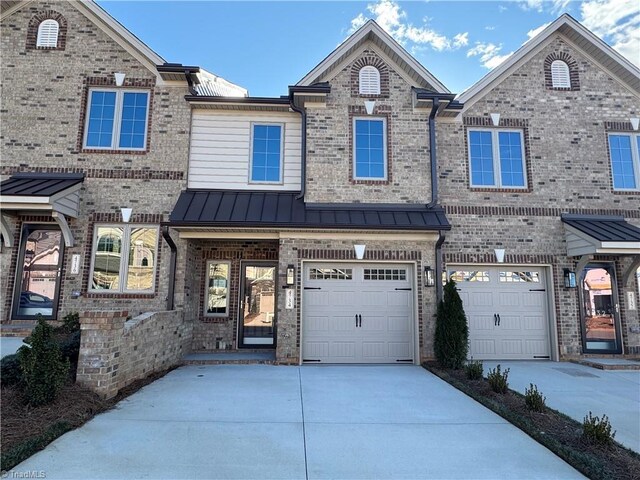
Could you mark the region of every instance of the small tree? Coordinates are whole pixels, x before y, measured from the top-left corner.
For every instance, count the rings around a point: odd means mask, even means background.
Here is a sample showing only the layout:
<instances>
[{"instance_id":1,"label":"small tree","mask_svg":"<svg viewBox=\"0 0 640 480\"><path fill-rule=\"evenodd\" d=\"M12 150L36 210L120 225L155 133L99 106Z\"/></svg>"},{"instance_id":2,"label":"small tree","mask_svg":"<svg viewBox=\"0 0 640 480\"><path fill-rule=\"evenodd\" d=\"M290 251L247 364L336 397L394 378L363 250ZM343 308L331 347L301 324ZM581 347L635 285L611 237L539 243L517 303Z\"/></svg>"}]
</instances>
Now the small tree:
<instances>
[{"instance_id":1,"label":"small tree","mask_svg":"<svg viewBox=\"0 0 640 480\"><path fill-rule=\"evenodd\" d=\"M23 376L23 384L27 403L33 406L43 405L52 402L55 398L67 379L69 368L69 359L63 359L58 344L53 337L53 328L40 317L38 323L28 340L29 345L21 347L18 351L18 356Z\"/></svg>"},{"instance_id":2,"label":"small tree","mask_svg":"<svg viewBox=\"0 0 640 480\"><path fill-rule=\"evenodd\" d=\"M467 358L468 348L468 328L466 316L463 307L462 301L457 291L455 281L449 280L444 287L444 298L438 303L434 345L435 355L440 365L446 368L459 369L463 367Z\"/></svg>"}]
</instances>

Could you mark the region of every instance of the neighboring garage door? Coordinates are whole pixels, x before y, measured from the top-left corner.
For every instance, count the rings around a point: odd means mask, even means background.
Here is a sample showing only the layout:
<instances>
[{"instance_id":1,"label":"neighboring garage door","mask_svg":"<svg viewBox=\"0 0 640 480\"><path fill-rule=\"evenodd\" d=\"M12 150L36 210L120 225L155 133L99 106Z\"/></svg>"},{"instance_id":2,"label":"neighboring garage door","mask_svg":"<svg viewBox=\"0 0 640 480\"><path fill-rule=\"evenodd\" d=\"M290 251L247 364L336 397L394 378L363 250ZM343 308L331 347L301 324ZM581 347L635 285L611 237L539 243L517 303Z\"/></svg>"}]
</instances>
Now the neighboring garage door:
<instances>
[{"instance_id":1,"label":"neighboring garage door","mask_svg":"<svg viewBox=\"0 0 640 480\"><path fill-rule=\"evenodd\" d=\"M548 294L546 290L545 272L544 268L527 266L466 266L448 266L449 277L455 279L463 303L469 326L469 357L475 359L547 359L550 355L549 326L547 307Z\"/></svg>"},{"instance_id":2,"label":"neighboring garage door","mask_svg":"<svg viewBox=\"0 0 640 480\"><path fill-rule=\"evenodd\" d=\"M302 354L304 362L339 363L413 363L414 353L413 278L411 265L385 264L342 264L314 263L305 265L303 284Z\"/></svg>"}]
</instances>

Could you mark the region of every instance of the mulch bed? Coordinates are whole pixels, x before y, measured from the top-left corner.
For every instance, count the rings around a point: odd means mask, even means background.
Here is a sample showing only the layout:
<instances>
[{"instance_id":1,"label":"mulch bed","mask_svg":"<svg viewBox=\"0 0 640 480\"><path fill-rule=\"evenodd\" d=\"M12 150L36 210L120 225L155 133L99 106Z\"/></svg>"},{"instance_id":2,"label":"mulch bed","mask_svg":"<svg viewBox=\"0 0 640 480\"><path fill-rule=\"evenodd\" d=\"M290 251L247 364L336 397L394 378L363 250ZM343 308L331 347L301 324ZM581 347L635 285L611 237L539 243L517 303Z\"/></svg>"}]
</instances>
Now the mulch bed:
<instances>
[{"instance_id":1,"label":"mulch bed","mask_svg":"<svg viewBox=\"0 0 640 480\"><path fill-rule=\"evenodd\" d=\"M427 369L515 425L537 441L548 448L583 474L592 479L640 480L640 455L615 442L607 446L595 445L582 437L582 424L559 412L549 408L544 413L530 412L526 406L523 395L511 390L505 394L499 394L492 391L486 379L480 380L468 380L463 370L443 370L437 364L430 363L422 365Z\"/></svg>"},{"instance_id":2,"label":"mulch bed","mask_svg":"<svg viewBox=\"0 0 640 480\"><path fill-rule=\"evenodd\" d=\"M16 387L5 387L1 389L0 398L2 410L0 420L0 440L2 447L2 471L8 470L43 448L49 443L68 431L77 428L95 416L113 407L116 403L163 376L174 368L154 373L143 379L134 382L120 391L116 397L108 400L103 399L93 392L74 383L70 383L64 386L56 400L51 404L38 407L31 407L25 404L20 390Z\"/></svg>"}]
</instances>

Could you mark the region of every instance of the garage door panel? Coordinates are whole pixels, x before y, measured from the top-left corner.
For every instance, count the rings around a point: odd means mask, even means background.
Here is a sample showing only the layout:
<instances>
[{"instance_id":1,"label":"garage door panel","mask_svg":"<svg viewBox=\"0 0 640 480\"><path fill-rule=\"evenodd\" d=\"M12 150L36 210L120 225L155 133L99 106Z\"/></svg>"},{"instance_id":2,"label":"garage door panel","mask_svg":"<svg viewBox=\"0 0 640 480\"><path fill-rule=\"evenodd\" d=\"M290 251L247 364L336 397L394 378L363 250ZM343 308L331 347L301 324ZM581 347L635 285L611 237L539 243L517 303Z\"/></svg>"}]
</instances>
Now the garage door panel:
<instances>
[{"instance_id":1,"label":"garage door panel","mask_svg":"<svg viewBox=\"0 0 640 480\"><path fill-rule=\"evenodd\" d=\"M485 338L478 338L471 341L471 348L470 357L476 358L479 356L490 356L495 355L496 351L496 343L495 339Z\"/></svg>"},{"instance_id":2,"label":"garage door panel","mask_svg":"<svg viewBox=\"0 0 640 480\"><path fill-rule=\"evenodd\" d=\"M329 341L320 342L322 341L315 341L311 342L304 342L305 355L309 356L309 358L323 358L329 355Z\"/></svg>"},{"instance_id":3,"label":"garage door panel","mask_svg":"<svg viewBox=\"0 0 640 480\"><path fill-rule=\"evenodd\" d=\"M388 357L387 350L387 343L382 341L377 342L367 341L362 342L362 355L365 360L380 359L384 359Z\"/></svg>"},{"instance_id":4,"label":"garage door panel","mask_svg":"<svg viewBox=\"0 0 640 480\"><path fill-rule=\"evenodd\" d=\"M362 299L361 305L365 306L378 307L382 306L387 307L387 293L383 290L378 291L368 291L360 292L360 296ZM353 293L351 297L351 301L353 304L354 298Z\"/></svg>"},{"instance_id":5,"label":"garage door panel","mask_svg":"<svg viewBox=\"0 0 640 480\"><path fill-rule=\"evenodd\" d=\"M471 329L479 331L493 331L495 322L495 318L491 315L475 315L470 317L468 322Z\"/></svg>"},{"instance_id":6,"label":"garage door panel","mask_svg":"<svg viewBox=\"0 0 640 480\"><path fill-rule=\"evenodd\" d=\"M362 324L359 328L363 333L374 332L387 332L387 317L385 316L364 315L362 318Z\"/></svg>"},{"instance_id":7,"label":"garage door panel","mask_svg":"<svg viewBox=\"0 0 640 480\"><path fill-rule=\"evenodd\" d=\"M410 342L388 342L388 347L389 357L401 359L407 359L412 358L412 347Z\"/></svg>"},{"instance_id":8,"label":"garage door panel","mask_svg":"<svg viewBox=\"0 0 640 480\"><path fill-rule=\"evenodd\" d=\"M345 360L355 360L356 356L356 342L354 341L349 342L341 341L334 341L330 343L329 356L333 358Z\"/></svg>"},{"instance_id":9,"label":"garage door panel","mask_svg":"<svg viewBox=\"0 0 640 480\"><path fill-rule=\"evenodd\" d=\"M498 295L498 307L516 307L520 306L521 302L520 298L521 296L520 292L500 292Z\"/></svg>"},{"instance_id":10,"label":"garage door panel","mask_svg":"<svg viewBox=\"0 0 640 480\"><path fill-rule=\"evenodd\" d=\"M506 315L500 314L500 323L498 329L502 331L513 330L522 330L523 326L521 317L518 315Z\"/></svg>"},{"instance_id":11,"label":"garage door panel","mask_svg":"<svg viewBox=\"0 0 640 480\"><path fill-rule=\"evenodd\" d=\"M336 306L351 306L353 303L354 295L357 293L352 289L349 290L341 291L332 290L329 301Z\"/></svg>"},{"instance_id":12,"label":"garage door panel","mask_svg":"<svg viewBox=\"0 0 640 480\"><path fill-rule=\"evenodd\" d=\"M528 307L542 307L545 302L545 296L544 292L527 292L523 294L523 298L522 305Z\"/></svg>"},{"instance_id":13,"label":"garage door panel","mask_svg":"<svg viewBox=\"0 0 640 480\"><path fill-rule=\"evenodd\" d=\"M547 331L547 325L546 318L541 315L527 315L523 317L523 328L528 331Z\"/></svg>"},{"instance_id":14,"label":"garage door panel","mask_svg":"<svg viewBox=\"0 0 640 480\"><path fill-rule=\"evenodd\" d=\"M493 295L491 291L482 291L480 292L470 292L468 298L469 296L469 305L472 307L488 307L493 306L494 300Z\"/></svg>"},{"instance_id":15,"label":"garage door panel","mask_svg":"<svg viewBox=\"0 0 640 480\"><path fill-rule=\"evenodd\" d=\"M388 326L388 331L397 334L410 334L411 330L411 321L410 317L406 316L389 316L387 324Z\"/></svg>"},{"instance_id":16,"label":"garage door panel","mask_svg":"<svg viewBox=\"0 0 640 480\"><path fill-rule=\"evenodd\" d=\"M537 339L529 339L525 340L524 344L525 352L526 353L532 356L545 356L549 354L549 344L546 337L541 337Z\"/></svg>"},{"instance_id":17,"label":"garage door panel","mask_svg":"<svg viewBox=\"0 0 640 480\"><path fill-rule=\"evenodd\" d=\"M329 324L328 332L339 332L343 333L348 332L353 332L356 330L355 321L355 315L351 315L347 316L334 316L330 317Z\"/></svg>"},{"instance_id":18,"label":"garage door panel","mask_svg":"<svg viewBox=\"0 0 640 480\"><path fill-rule=\"evenodd\" d=\"M325 333L329 331L329 326L330 322L328 316L307 316L307 330L311 333Z\"/></svg>"},{"instance_id":19,"label":"garage door panel","mask_svg":"<svg viewBox=\"0 0 640 480\"><path fill-rule=\"evenodd\" d=\"M523 340L519 338L510 338L506 339L502 339L500 343L501 345L501 352L507 355L521 355L523 352Z\"/></svg>"},{"instance_id":20,"label":"garage door panel","mask_svg":"<svg viewBox=\"0 0 640 480\"><path fill-rule=\"evenodd\" d=\"M412 301L411 295L411 291L394 291L387 292L387 306L410 306Z\"/></svg>"},{"instance_id":21,"label":"garage door panel","mask_svg":"<svg viewBox=\"0 0 640 480\"><path fill-rule=\"evenodd\" d=\"M329 292L325 291L314 290L305 292L305 302L308 307L321 307L328 306L330 298Z\"/></svg>"}]
</instances>

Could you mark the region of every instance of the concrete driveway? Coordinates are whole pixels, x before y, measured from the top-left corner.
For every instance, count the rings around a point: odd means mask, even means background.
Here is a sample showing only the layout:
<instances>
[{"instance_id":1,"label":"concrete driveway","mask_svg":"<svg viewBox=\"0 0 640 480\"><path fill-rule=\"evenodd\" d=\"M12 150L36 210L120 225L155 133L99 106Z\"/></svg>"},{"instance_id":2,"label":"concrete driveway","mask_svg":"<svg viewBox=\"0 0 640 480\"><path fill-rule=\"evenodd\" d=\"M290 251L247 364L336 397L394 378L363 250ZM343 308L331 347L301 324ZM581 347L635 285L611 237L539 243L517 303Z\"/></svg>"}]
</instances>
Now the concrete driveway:
<instances>
[{"instance_id":1,"label":"concrete driveway","mask_svg":"<svg viewBox=\"0 0 640 480\"><path fill-rule=\"evenodd\" d=\"M290 367L259 365L226 365L222 366L188 366L176 370L120 403L116 409L97 417L78 430L68 433L13 470L17 472L44 471L47 479L99 478L104 479L153 478L192 479L332 479L520 478L560 479L583 478L579 473L513 426L421 368L413 366L324 366Z\"/></svg>"},{"instance_id":2,"label":"concrete driveway","mask_svg":"<svg viewBox=\"0 0 640 480\"><path fill-rule=\"evenodd\" d=\"M547 399L547 405L581 422L589 411L598 416L607 415L616 433L616 441L640 453L640 371L624 370L601 370L568 362L530 361L501 361L499 362L484 362L485 374L499 363L502 369L510 367L509 380L511 388L523 393L530 383L534 383Z\"/></svg>"}]
</instances>

